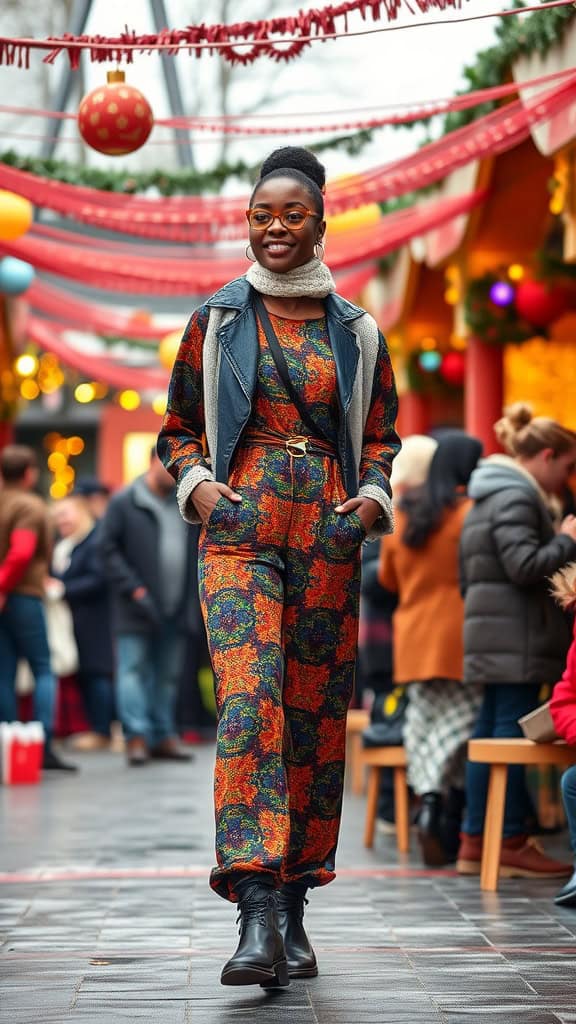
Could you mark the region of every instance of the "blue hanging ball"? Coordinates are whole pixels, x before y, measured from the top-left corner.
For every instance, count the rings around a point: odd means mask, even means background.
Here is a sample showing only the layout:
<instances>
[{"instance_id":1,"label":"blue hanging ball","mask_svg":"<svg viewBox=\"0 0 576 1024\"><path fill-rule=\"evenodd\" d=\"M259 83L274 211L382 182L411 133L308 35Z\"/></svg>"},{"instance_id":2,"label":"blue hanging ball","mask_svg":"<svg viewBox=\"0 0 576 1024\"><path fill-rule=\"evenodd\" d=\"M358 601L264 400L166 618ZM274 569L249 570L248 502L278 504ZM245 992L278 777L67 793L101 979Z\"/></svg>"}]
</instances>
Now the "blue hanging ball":
<instances>
[{"instance_id":1,"label":"blue hanging ball","mask_svg":"<svg viewBox=\"0 0 576 1024\"><path fill-rule=\"evenodd\" d=\"M0 292L12 296L17 296L22 294L28 290L35 276L35 271L33 266L26 262L16 258L10 257L6 257L0 261Z\"/></svg>"}]
</instances>

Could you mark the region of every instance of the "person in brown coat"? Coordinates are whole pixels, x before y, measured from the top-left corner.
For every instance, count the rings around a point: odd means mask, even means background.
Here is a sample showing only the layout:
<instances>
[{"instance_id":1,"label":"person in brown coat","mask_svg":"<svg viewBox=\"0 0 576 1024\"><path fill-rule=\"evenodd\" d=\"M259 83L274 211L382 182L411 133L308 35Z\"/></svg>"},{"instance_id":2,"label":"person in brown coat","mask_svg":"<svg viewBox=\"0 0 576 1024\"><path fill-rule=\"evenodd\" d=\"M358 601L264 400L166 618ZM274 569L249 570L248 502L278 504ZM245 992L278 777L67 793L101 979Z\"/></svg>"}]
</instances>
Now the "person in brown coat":
<instances>
[{"instance_id":1,"label":"person in brown coat","mask_svg":"<svg viewBox=\"0 0 576 1024\"><path fill-rule=\"evenodd\" d=\"M378 580L388 590L398 592L398 605L393 618L394 683L409 686L404 736L410 785L421 799L418 833L425 864L443 865L456 857L463 802L465 748L482 698L478 687L462 687L464 606L460 592L458 552L463 523L471 505L464 490L483 450L479 441L460 431L451 431L439 440L425 484L406 493L400 503L395 534L382 539Z\"/></svg>"}]
</instances>

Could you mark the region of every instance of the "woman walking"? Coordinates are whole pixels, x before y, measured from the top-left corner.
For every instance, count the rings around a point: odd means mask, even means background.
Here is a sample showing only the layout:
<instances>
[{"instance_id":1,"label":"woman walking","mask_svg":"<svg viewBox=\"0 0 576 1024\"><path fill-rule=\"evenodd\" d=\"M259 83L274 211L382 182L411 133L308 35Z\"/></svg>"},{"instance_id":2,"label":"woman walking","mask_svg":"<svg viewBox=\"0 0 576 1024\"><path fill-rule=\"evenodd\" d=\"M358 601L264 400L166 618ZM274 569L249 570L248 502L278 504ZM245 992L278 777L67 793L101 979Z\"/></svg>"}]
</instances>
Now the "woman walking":
<instances>
[{"instance_id":1,"label":"woman walking","mask_svg":"<svg viewBox=\"0 0 576 1024\"><path fill-rule=\"evenodd\" d=\"M570 641L568 618L552 599L548 577L576 557L576 518L569 515L556 525L555 516L560 506L559 498L576 466L576 433L545 417L533 417L529 406L519 403L508 408L495 426L495 434L508 455L494 455L483 461L472 476L469 492L475 503L467 519L462 533L461 560L465 593L464 681L485 684L483 701L473 734L474 738L521 736L518 719L537 707L541 685L554 683L562 673ZM551 860L526 833L526 820L529 803L522 765L509 766L500 872L504 877L560 877L571 872L571 866ZM463 874L480 874L489 767L468 762L466 783L467 809L456 868Z\"/></svg>"},{"instance_id":2,"label":"woman walking","mask_svg":"<svg viewBox=\"0 0 576 1024\"><path fill-rule=\"evenodd\" d=\"M246 276L229 283L193 314L185 332L171 380L168 409L159 440L159 453L178 483L178 499L185 519L202 522L199 553L200 592L214 670L219 721L215 783L217 865L210 876L213 889L240 908L241 936L237 951L221 972L223 984L288 984L288 978L316 975L316 960L302 924L306 890L333 880L343 786L346 711L352 691L356 652L361 546L363 538L392 530L389 476L399 442L394 427L397 405L390 359L383 339L370 315L335 294L333 278L321 260L324 231L324 169L309 151L288 147L274 152L264 163L247 212L253 265Z\"/></svg>"},{"instance_id":3,"label":"woman walking","mask_svg":"<svg viewBox=\"0 0 576 1024\"><path fill-rule=\"evenodd\" d=\"M382 540L378 580L388 591L398 592L398 604L393 619L394 683L408 685L408 702L404 731L410 785L422 801L417 830L425 864L437 867L456 858L463 806L466 746L480 705L480 688L462 685L463 669L462 635L464 610L459 584L458 550L463 524L472 503L466 497L466 486L483 450L480 441L462 432L454 431L441 438L434 453L424 485L407 491L400 502L397 533Z\"/></svg>"}]
</instances>

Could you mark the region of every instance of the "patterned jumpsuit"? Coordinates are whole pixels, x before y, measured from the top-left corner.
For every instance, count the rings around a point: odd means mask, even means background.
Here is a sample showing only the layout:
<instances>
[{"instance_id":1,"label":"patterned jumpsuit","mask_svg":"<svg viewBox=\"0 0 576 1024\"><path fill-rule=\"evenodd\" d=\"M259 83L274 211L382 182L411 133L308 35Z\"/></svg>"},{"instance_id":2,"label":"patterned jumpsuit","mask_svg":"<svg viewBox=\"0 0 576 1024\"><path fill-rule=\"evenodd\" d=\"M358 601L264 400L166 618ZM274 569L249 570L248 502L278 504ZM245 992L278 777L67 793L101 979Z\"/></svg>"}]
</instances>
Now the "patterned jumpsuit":
<instances>
[{"instance_id":1,"label":"patterned jumpsuit","mask_svg":"<svg viewBox=\"0 0 576 1024\"><path fill-rule=\"evenodd\" d=\"M366 532L357 513L337 514L333 508L347 498L338 461L328 455L312 454L293 459L283 447L252 446L241 439L228 483L243 499L236 505L223 496L218 501L200 535L199 560L200 594L215 677L218 722L215 791L217 867L211 873L211 887L226 899L236 901L235 882L239 872L268 872L277 883L297 880L311 887L332 881L342 801L346 716L353 686L357 639L361 544ZM296 322L271 315L271 322L284 352L293 386L336 448L339 411L335 367L324 317ZM245 438L253 431L273 432L284 437L309 434L280 379L260 325L257 387ZM202 333L205 324L193 318L191 330ZM189 337L190 352L195 348L194 337Z\"/></svg>"}]
</instances>

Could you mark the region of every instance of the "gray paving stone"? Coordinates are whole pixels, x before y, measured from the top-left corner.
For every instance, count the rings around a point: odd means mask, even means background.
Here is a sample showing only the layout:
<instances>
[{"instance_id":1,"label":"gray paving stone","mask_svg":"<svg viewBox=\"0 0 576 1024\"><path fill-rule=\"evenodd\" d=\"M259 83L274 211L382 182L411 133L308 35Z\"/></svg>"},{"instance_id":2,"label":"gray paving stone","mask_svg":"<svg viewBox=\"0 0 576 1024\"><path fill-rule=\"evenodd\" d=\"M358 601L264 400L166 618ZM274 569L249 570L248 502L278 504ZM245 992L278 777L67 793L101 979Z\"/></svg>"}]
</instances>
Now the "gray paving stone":
<instances>
[{"instance_id":1,"label":"gray paving stone","mask_svg":"<svg viewBox=\"0 0 576 1024\"><path fill-rule=\"evenodd\" d=\"M219 972L236 942L235 908L210 893L206 878L213 859L211 792L212 749L200 748L193 766L155 764L132 772L114 755L83 756L78 778L51 778L35 789L0 788L0 1024L148 1024L360 1024L576 1024L576 912L556 908L552 901L557 882L505 881L497 894L481 894L477 878L460 878L452 871L424 871L415 851L399 861L392 839L378 836L372 852L361 847L364 801L346 796L337 882L311 894L307 919L320 964L320 977L273 994L256 989L225 989L219 983ZM566 836L560 838L555 853L568 856Z\"/></svg>"}]
</instances>

